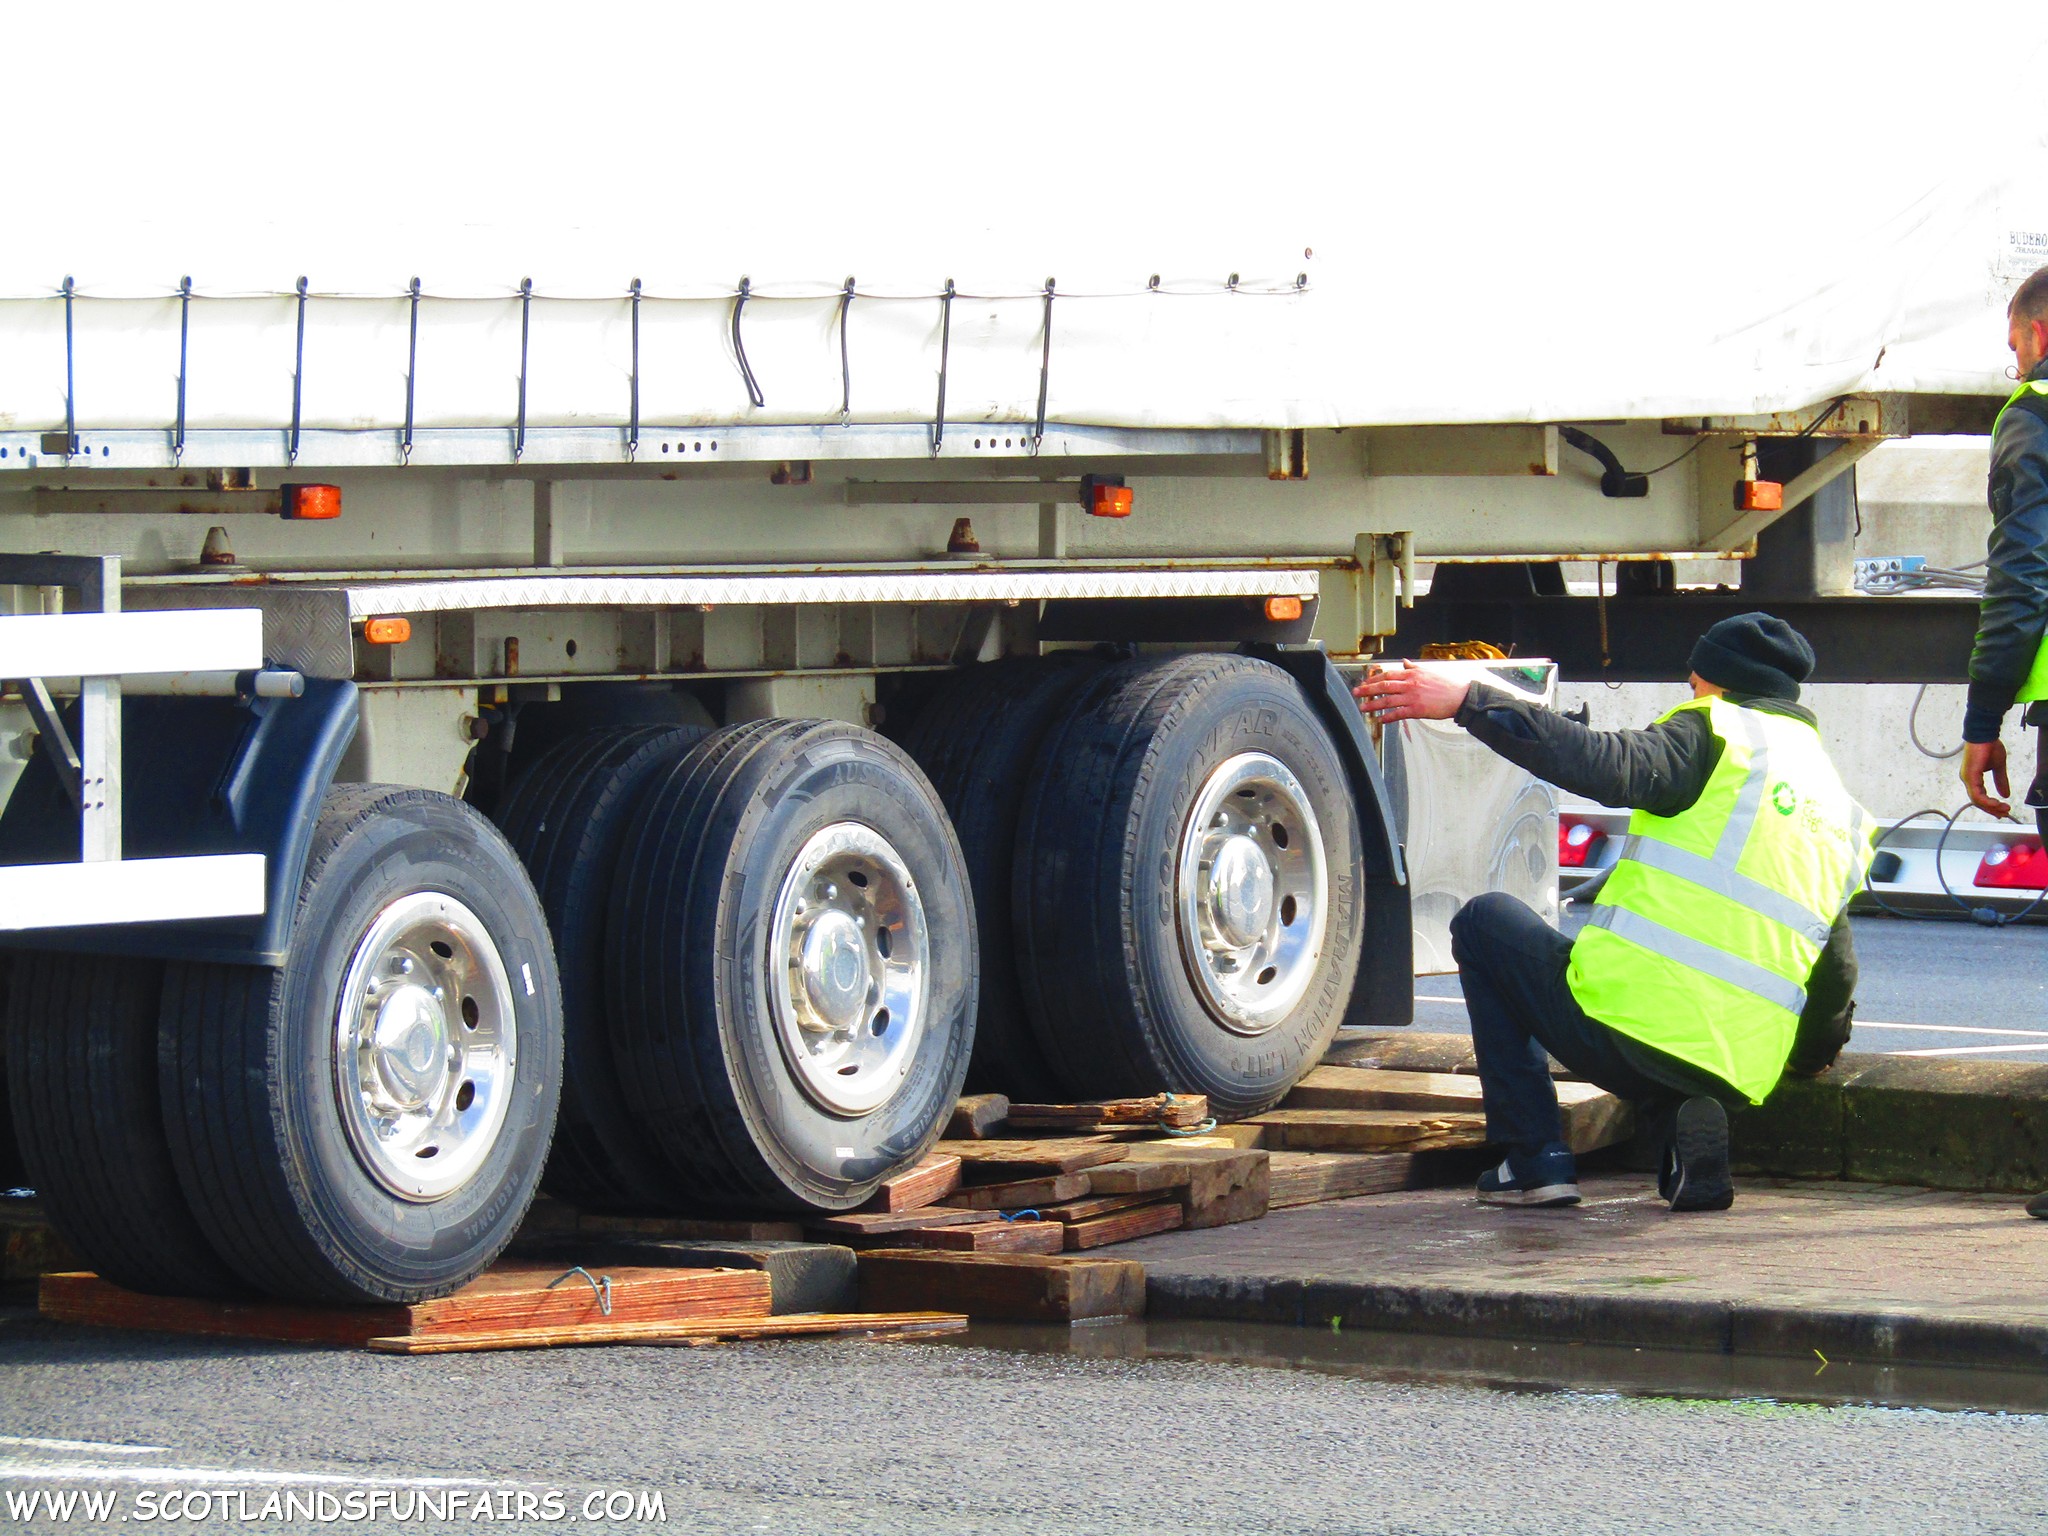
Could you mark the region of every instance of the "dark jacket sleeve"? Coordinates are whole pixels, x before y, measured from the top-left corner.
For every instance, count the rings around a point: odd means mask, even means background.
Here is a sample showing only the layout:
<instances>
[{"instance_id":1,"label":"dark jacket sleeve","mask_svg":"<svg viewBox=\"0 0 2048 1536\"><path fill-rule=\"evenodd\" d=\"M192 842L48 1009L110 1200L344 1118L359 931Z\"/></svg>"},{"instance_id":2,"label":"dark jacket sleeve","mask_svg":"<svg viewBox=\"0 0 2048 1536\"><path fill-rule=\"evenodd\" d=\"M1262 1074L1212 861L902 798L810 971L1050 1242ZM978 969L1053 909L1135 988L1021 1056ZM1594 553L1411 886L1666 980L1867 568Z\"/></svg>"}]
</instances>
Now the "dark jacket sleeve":
<instances>
[{"instance_id":1,"label":"dark jacket sleeve","mask_svg":"<svg viewBox=\"0 0 2048 1536\"><path fill-rule=\"evenodd\" d=\"M1558 787L1599 804L1669 816L1686 810L1699 798L1718 760L1721 747L1701 711L1687 710L1641 730L1595 731L1561 714L1486 685L1474 683L1454 720L1500 756Z\"/></svg>"},{"instance_id":2,"label":"dark jacket sleeve","mask_svg":"<svg viewBox=\"0 0 2048 1536\"><path fill-rule=\"evenodd\" d=\"M2001 724L2031 666L2048 625L2048 422L2021 405L2006 410L1994 435L1989 491L1993 523L1988 543L1988 562L1978 630L1968 669L1969 683L1963 729L1965 742L1986 742L1998 740Z\"/></svg>"},{"instance_id":3,"label":"dark jacket sleeve","mask_svg":"<svg viewBox=\"0 0 2048 1536\"><path fill-rule=\"evenodd\" d=\"M1813 1076L1831 1066L1850 1037L1854 1010L1853 996L1858 977L1858 967L1847 913L1838 916L1808 982L1806 1003L1801 1015L1786 1070L1796 1076Z\"/></svg>"}]
</instances>

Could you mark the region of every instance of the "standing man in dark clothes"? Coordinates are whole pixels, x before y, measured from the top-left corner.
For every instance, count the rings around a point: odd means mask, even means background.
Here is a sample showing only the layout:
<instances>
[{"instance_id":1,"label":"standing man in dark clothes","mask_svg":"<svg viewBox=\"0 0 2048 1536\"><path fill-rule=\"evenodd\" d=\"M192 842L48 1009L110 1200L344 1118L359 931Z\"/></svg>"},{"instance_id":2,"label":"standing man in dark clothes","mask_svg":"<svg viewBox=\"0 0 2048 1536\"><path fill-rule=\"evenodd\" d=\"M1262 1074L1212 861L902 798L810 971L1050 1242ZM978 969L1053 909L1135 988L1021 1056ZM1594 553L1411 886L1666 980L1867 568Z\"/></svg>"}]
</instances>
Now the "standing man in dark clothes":
<instances>
[{"instance_id":1,"label":"standing man in dark clothes","mask_svg":"<svg viewBox=\"0 0 2048 1536\"><path fill-rule=\"evenodd\" d=\"M2000 736L2005 715L2015 702L2027 705L2024 721L2041 729L2034 779L2024 800L2048 842L2048 704L2048 595L2048 267L2022 282L2008 307L2008 338L2021 383L1993 424L1988 494L1993 520L1978 631L1970 661L1960 775L1971 803L2001 819L2012 815L2007 755ZM2048 1193L2027 1205L2030 1214L2048 1220Z\"/></svg>"},{"instance_id":2,"label":"standing man in dark clothes","mask_svg":"<svg viewBox=\"0 0 2048 1536\"><path fill-rule=\"evenodd\" d=\"M1450 928L1471 1023L1490 1140L1507 1148L1504 1162L1478 1181L1481 1200L1514 1205L1575 1205L1580 1197L1545 1052L1584 1078L1650 1109L1668 1136L1658 1188L1673 1210L1725 1209L1733 1200L1725 1104L1761 1103L1787 1069L1809 1075L1831 1064L1849 1035L1857 967L1844 910L1867 872L1875 823L1848 794L1822 747L1814 716L1796 701L1815 660L1808 642L1782 620L1756 612L1721 620L1693 648L1692 698L1641 731L1598 732L1494 688L1454 680L1421 664L1378 669L1353 691L1377 720L1452 719L1506 759L1578 796L1635 810L1620 857L1580 937L1569 940L1514 897L1492 892L1466 903Z\"/></svg>"}]
</instances>

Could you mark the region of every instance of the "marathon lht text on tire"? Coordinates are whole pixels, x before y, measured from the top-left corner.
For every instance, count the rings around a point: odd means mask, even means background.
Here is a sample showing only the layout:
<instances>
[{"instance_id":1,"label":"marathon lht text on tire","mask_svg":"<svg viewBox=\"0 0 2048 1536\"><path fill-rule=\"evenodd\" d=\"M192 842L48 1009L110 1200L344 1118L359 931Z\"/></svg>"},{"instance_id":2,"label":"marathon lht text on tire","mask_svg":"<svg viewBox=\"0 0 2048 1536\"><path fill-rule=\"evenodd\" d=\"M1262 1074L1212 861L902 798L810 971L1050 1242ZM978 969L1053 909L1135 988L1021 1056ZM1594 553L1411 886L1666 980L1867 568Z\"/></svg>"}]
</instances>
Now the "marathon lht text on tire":
<instances>
[{"instance_id":1,"label":"marathon lht text on tire","mask_svg":"<svg viewBox=\"0 0 2048 1536\"><path fill-rule=\"evenodd\" d=\"M281 968L173 963L164 987L164 1117L181 1185L213 1247L252 1284L283 1297L342 1302L407 1301L449 1292L485 1268L511 1238L539 1183L559 1099L562 1040L559 988L547 926L527 875L500 834L472 809L441 793L386 785L350 785L327 793L300 888L293 949Z\"/></svg>"},{"instance_id":2,"label":"marathon lht text on tire","mask_svg":"<svg viewBox=\"0 0 2048 1536\"><path fill-rule=\"evenodd\" d=\"M950 816L970 873L980 951L981 980L974 1051L967 1082L970 1092L1000 1091L1015 1099L1045 1101L1061 1097L1063 1084L1023 1012L1012 930L1012 891L1018 818L1042 738L1065 711L1077 690L1100 671L1100 662L1085 653L1060 653L1045 658L1009 657L963 670L925 704L902 738L902 744L930 778Z\"/></svg>"},{"instance_id":3,"label":"marathon lht text on tire","mask_svg":"<svg viewBox=\"0 0 2048 1536\"><path fill-rule=\"evenodd\" d=\"M613 880L642 796L706 732L700 727L633 727L585 731L548 749L517 779L498 814L498 822L531 874L555 941L562 986L565 1045L561 1110L543 1184L550 1193L581 1207L595 1209L665 1209L687 1202L691 1191L671 1170L660 1149L626 1105L611 1047L605 967L605 929Z\"/></svg>"},{"instance_id":4,"label":"marathon lht text on tire","mask_svg":"<svg viewBox=\"0 0 2048 1536\"><path fill-rule=\"evenodd\" d=\"M1295 682L1267 662L1236 656L1189 655L1119 663L1092 684L1040 748L1018 834L1014 919L1027 1005L1048 1056L1077 1097L1172 1091L1206 1093L1220 1115L1242 1115L1268 1108L1320 1057L1341 1021L1359 965L1363 922L1362 846L1343 761Z\"/></svg>"},{"instance_id":5,"label":"marathon lht text on tire","mask_svg":"<svg viewBox=\"0 0 2048 1536\"><path fill-rule=\"evenodd\" d=\"M934 1140L963 1082L973 1041L977 970L971 903L959 846L933 788L900 749L867 731L833 721L763 720L726 728L701 740L647 796L614 892L608 943L613 1041L627 1096L698 1200L734 1208L849 1209Z\"/></svg>"},{"instance_id":6,"label":"marathon lht text on tire","mask_svg":"<svg viewBox=\"0 0 2048 1536\"><path fill-rule=\"evenodd\" d=\"M159 1018L164 970L162 962L121 957L24 952L12 957L6 1031L10 1094L29 1180L53 1223L94 1272L128 1289L157 1294L225 1296L247 1291L247 1284L221 1260L202 1231L179 1185L165 1131L159 1086Z\"/></svg>"}]
</instances>

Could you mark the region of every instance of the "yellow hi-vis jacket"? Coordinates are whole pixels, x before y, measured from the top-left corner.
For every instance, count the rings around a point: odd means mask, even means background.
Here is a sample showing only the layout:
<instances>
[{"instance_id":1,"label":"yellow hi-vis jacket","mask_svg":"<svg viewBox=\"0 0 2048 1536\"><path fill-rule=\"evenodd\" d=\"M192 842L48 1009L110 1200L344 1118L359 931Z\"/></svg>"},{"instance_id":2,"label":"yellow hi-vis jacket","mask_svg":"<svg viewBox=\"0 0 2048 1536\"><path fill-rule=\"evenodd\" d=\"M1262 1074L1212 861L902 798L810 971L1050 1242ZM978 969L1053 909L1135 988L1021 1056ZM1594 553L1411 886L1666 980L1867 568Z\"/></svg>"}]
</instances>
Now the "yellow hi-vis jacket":
<instances>
[{"instance_id":1,"label":"yellow hi-vis jacket","mask_svg":"<svg viewBox=\"0 0 2048 1536\"><path fill-rule=\"evenodd\" d=\"M2015 695L2015 702L2023 704L2048 699L2048 635L2044 635L2027 675ZM1994 420L1994 436L1999 421L2016 405L2035 397L2048 397L2048 380L2029 380L2021 383ZM2048 415L2039 409L2040 401L2036 398L2031 403L2037 414Z\"/></svg>"},{"instance_id":2,"label":"yellow hi-vis jacket","mask_svg":"<svg viewBox=\"0 0 2048 1536\"><path fill-rule=\"evenodd\" d=\"M1847 793L1812 725L1709 695L1678 707L1704 711L1724 750L1695 805L1670 818L1634 812L1620 857L1571 953L1567 982L1585 1013L1631 1038L1719 1077L1759 1104L1776 1084L1793 1045L1808 980L1835 920L1866 877L1876 823Z\"/></svg>"}]
</instances>

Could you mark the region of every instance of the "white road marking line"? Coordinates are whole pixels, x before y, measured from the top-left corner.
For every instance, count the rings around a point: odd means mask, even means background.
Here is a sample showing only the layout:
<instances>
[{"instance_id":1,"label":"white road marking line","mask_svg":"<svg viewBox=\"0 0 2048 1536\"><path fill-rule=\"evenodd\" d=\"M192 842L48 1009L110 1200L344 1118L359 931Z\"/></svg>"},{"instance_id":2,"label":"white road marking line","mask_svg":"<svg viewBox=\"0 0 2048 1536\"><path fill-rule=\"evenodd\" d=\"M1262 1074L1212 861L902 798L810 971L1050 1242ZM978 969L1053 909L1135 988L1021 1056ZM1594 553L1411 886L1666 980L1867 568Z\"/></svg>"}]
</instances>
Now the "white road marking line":
<instances>
[{"instance_id":1,"label":"white road marking line","mask_svg":"<svg viewBox=\"0 0 2048 1536\"><path fill-rule=\"evenodd\" d=\"M90 1480L142 1483L210 1484L236 1486L307 1486L418 1488L535 1488L546 1486L473 1478L418 1477L385 1477L291 1472L278 1470L205 1467L139 1467L117 1463L59 1462L18 1464L0 1462L0 1479L53 1481Z\"/></svg>"},{"instance_id":2,"label":"white road marking line","mask_svg":"<svg viewBox=\"0 0 2048 1536\"><path fill-rule=\"evenodd\" d=\"M24 1436L0 1435L0 1447L18 1447L47 1450L90 1451L129 1455L140 1454L158 1454L168 1451L169 1447Z\"/></svg>"},{"instance_id":3,"label":"white road marking line","mask_svg":"<svg viewBox=\"0 0 2048 1536\"><path fill-rule=\"evenodd\" d=\"M1906 1050L1886 1053L1909 1057L1934 1057L2016 1051L2048 1050L2048 1041L2029 1044L2007 1044L1987 1046L1952 1047Z\"/></svg>"},{"instance_id":4,"label":"white road marking line","mask_svg":"<svg viewBox=\"0 0 2048 1536\"><path fill-rule=\"evenodd\" d=\"M1938 1024L1919 1024L1859 1020L1854 1021L1854 1029L1888 1029L1910 1031L1925 1031L2039 1038L2048 1038L2048 1029L2029 1030Z\"/></svg>"}]
</instances>

